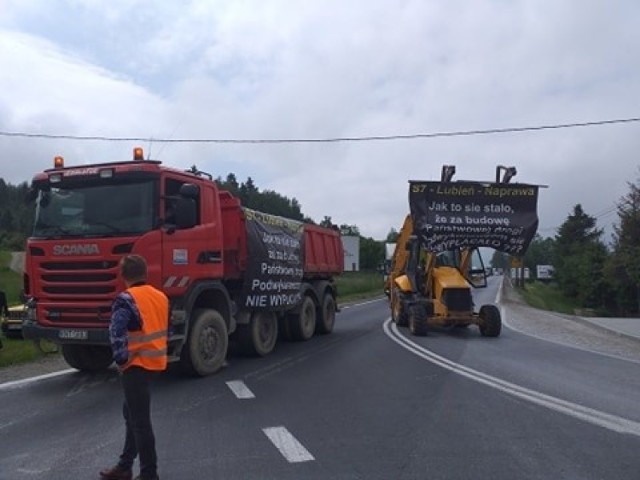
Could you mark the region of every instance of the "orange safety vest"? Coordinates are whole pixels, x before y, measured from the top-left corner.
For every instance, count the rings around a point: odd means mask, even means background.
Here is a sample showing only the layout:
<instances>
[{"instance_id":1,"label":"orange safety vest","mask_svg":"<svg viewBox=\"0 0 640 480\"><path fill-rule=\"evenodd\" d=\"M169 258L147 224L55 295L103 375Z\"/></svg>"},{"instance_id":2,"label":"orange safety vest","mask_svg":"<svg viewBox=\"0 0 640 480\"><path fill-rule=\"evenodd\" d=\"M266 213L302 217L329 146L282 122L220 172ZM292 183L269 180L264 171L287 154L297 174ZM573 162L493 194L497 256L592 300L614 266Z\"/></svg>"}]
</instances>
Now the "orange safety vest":
<instances>
[{"instance_id":1,"label":"orange safety vest","mask_svg":"<svg viewBox=\"0 0 640 480\"><path fill-rule=\"evenodd\" d=\"M168 300L164 293L149 285L139 285L126 290L132 296L137 307L141 318L142 329L138 331L128 331L128 347L129 359L124 368L132 366L138 366L148 370L157 371L165 370L167 366L167 344L169 309Z\"/></svg>"}]
</instances>

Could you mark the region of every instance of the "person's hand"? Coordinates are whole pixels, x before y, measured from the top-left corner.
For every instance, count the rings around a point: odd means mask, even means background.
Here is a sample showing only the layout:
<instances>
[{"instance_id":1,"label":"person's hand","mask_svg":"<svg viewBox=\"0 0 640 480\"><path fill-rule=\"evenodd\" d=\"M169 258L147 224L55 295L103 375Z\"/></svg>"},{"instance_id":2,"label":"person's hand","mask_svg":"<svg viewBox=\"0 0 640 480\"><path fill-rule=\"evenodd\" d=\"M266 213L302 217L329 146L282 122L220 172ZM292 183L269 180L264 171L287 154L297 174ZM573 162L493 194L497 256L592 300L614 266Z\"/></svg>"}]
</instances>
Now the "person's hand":
<instances>
[{"instance_id":1,"label":"person's hand","mask_svg":"<svg viewBox=\"0 0 640 480\"><path fill-rule=\"evenodd\" d=\"M125 369L129 366L130 362L130 359L127 360L127 361L122 364L116 364L117 368L119 373L123 373Z\"/></svg>"}]
</instances>

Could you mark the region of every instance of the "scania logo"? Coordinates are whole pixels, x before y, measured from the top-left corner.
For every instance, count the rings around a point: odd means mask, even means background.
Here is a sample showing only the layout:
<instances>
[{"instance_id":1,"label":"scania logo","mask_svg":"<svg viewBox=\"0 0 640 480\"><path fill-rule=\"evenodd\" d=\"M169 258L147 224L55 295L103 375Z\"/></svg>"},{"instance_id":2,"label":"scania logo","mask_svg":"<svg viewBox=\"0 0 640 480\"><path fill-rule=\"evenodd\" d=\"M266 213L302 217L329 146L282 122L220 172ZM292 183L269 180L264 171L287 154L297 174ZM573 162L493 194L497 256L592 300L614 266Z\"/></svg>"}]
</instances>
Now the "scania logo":
<instances>
[{"instance_id":1,"label":"scania logo","mask_svg":"<svg viewBox=\"0 0 640 480\"><path fill-rule=\"evenodd\" d=\"M100 253L99 248L97 244L59 244L54 246L53 251L53 255L96 255Z\"/></svg>"}]
</instances>

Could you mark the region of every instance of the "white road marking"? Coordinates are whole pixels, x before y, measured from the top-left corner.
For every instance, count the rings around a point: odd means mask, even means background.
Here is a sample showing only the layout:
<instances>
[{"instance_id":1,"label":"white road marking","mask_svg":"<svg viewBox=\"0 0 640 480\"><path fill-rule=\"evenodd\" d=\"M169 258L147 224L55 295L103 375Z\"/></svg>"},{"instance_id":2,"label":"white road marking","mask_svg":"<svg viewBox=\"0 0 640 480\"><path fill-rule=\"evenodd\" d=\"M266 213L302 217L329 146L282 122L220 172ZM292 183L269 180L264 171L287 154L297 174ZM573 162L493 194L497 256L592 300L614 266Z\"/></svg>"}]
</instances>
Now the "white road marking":
<instances>
[{"instance_id":1,"label":"white road marking","mask_svg":"<svg viewBox=\"0 0 640 480\"><path fill-rule=\"evenodd\" d=\"M55 372L41 375L19 380L7 382L0 384L0 390L8 390L12 388L17 388L26 385L30 383L71 373L78 371L74 369L66 369L59 371Z\"/></svg>"},{"instance_id":2,"label":"white road marking","mask_svg":"<svg viewBox=\"0 0 640 480\"><path fill-rule=\"evenodd\" d=\"M386 297L381 297L383 298L378 298L358 303L350 304L344 306L340 306L340 310L345 310L350 308L357 307L370 304L373 303L379 302L383 300L386 300Z\"/></svg>"},{"instance_id":3,"label":"white road marking","mask_svg":"<svg viewBox=\"0 0 640 480\"><path fill-rule=\"evenodd\" d=\"M263 431L285 458L288 462L293 463L303 462L315 460L312 454L283 426L279 426L277 427L272 427L264 428Z\"/></svg>"},{"instance_id":4,"label":"white road marking","mask_svg":"<svg viewBox=\"0 0 640 480\"><path fill-rule=\"evenodd\" d=\"M244 382L240 380L227 381L226 384L230 389L236 396L237 398L242 399L251 399L256 398L252 391L248 388Z\"/></svg>"},{"instance_id":5,"label":"white road marking","mask_svg":"<svg viewBox=\"0 0 640 480\"><path fill-rule=\"evenodd\" d=\"M383 323L385 334L395 342L407 350L428 361L448 370L485 385L530 402L616 432L633 435L640 436L640 423L633 420L607 413L555 397L511 383L451 361L419 345L400 334L396 325L392 323L390 318Z\"/></svg>"},{"instance_id":6,"label":"white road marking","mask_svg":"<svg viewBox=\"0 0 640 480\"><path fill-rule=\"evenodd\" d=\"M386 300L386 297L381 297L383 298L378 298L371 300L366 301L358 303L351 305L354 307L366 305L373 303L379 302L383 300Z\"/></svg>"}]
</instances>

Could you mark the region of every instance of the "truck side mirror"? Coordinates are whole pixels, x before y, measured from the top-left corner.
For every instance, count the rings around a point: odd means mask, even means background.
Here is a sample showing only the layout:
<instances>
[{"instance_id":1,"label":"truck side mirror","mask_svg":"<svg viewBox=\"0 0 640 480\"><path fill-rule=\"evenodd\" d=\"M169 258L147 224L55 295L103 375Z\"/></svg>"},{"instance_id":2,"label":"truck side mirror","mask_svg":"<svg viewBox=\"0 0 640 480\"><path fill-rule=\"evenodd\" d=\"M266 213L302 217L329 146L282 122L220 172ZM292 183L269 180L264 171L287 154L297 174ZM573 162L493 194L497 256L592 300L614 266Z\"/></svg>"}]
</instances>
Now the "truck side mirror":
<instances>
[{"instance_id":1,"label":"truck side mirror","mask_svg":"<svg viewBox=\"0 0 640 480\"><path fill-rule=\"evenodd\" d=\"M181 197L187 198L195 200L199 197L199 187L194 184L186 183L180 186L179 193Z\"/></svg>"},{"instance_id":2,"label":"truck side mirror","mask_svg":"<svg viewBox=\"0 0 640 480\"><path fill-rule=\"evenodd\" d=\"M186 229L194 227L197 223L197 209L195 200L192 198L186 198L182 197L177 200L176 205L175 219L177 228L180 229Z\"/></svg>"}]
</instances>

